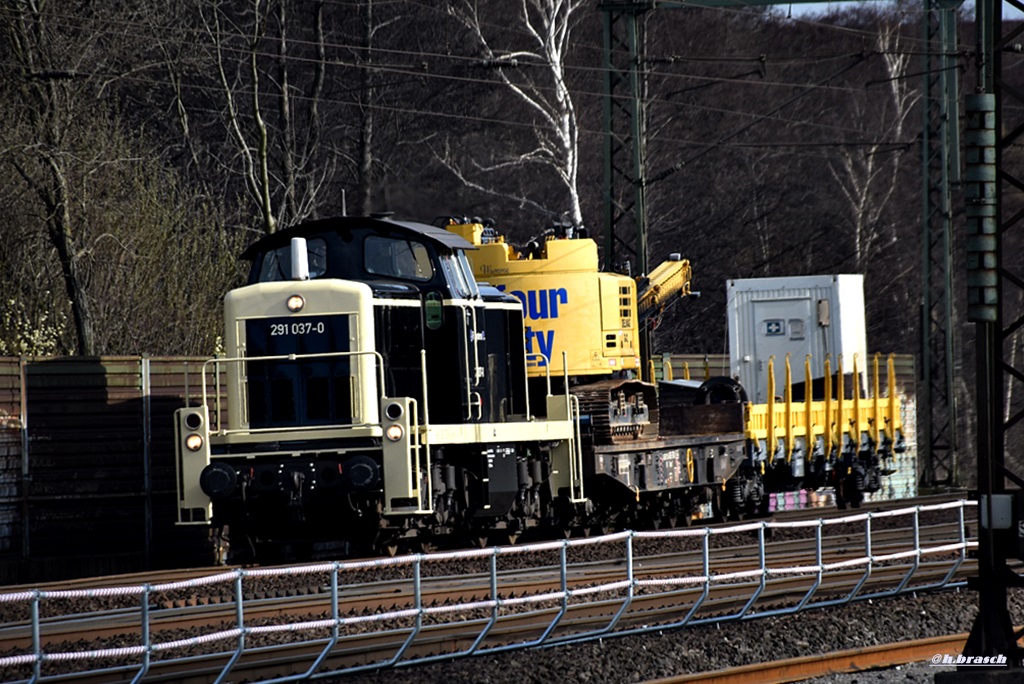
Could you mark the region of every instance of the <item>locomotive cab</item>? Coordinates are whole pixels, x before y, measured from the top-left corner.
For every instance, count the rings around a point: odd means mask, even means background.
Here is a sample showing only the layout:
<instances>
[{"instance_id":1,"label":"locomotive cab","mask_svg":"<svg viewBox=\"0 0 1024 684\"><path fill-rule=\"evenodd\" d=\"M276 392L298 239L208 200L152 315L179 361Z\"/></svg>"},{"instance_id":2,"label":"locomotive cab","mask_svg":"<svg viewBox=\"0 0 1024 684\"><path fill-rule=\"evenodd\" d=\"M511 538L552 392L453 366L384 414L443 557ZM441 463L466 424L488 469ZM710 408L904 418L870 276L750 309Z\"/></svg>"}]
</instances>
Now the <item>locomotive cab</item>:
<instances>
[{"instance_id":1,"label":"locomotive cab","mask_svg":"<svg viewBox=\"0 0 1024 684\"><path fill-rule=\"evenodd\" d=\"M444 422L477 421L526 412L525 386L517 382L525 363L509 351L523 335L521 317L515 315L519 302L491 288L479 289L464 251L475 246L446 231L422 224L372 219L333 219L309 223L270 236L252 246L242 257L251 259L250 286L290 279L290 239L304 237L309 255L309 275L312 284L320 280L357 282L367 285L372 300L374 344L384 371L383 393L389 396L410 396L430 404L434 420ZM460 363L427 363L429 397L423 397L422 350L429 360L446 358ZM307 405L337 405L337 392L329 398L321 381L317 398L327 401L309 401ZM282 347L248 345L248 356L261 355L253 352L286 353ZM288 413L306 422L322 420L323 411L313 417L298 410ZM292 395L297 403L308 393L308 388L299 388ZM339 340L322 338L333 351L340 351ZM333 376L348 375L343 367L334 369ZM291 373L302 372L292 364ZM501 359L500 365L488 361Z\"/></svg>"}]
</instances>

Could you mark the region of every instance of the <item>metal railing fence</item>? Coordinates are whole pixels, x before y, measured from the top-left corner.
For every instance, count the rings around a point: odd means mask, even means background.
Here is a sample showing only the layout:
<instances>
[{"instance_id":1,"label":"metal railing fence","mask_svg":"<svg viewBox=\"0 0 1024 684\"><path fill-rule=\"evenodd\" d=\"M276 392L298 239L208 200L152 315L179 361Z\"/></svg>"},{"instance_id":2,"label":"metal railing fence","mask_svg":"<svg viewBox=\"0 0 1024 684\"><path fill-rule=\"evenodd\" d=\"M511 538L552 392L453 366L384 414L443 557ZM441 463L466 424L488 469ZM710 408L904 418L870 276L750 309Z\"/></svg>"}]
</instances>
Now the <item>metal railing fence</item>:
<instances>
[{"instance_id":1,"label":"metal railing fence","mask_svg":"<svg viewBox=\"0 0 1024 684\"><path fill-rule=\"evenodd\" d=\"M188 650L204 644L233 641L233 647L217 651L229 659L216 681L226 681L242 655L270 648L250 643L257 636L289 634L293 641L323 645L304 672L268 681L299 681L359 671L425 663L467 656L666 630L707 623L756 619L918 591L960 586L952 580L977 543L968 538L964 511L977 502L960 501L802 521L757 521L728 526L641 532L628 531L609 535L530 544L357 561L324 563L278 568L236 569L186 581L107 588L64 590L32 590L0 594L0 604L27 603L31 617L28 625L2 627L1 632L19 628L29 631L33 647L24 653L0 657L0 668L32 668L26 682L43 681L43 663L138 658L138 665L114 667L140 681L148 674L154 656ZM96 598L131 595L139 599L138 644L67 652L50 652L43 649L41 607L48 601ZM244 580L251 578L314 575L327 573L330 617L277 624L252 624L245 617L254 600L245 598ZM162 641L152 627L152 602L157 594L217 585L231 586L235 624L185 638ZM347 574L406 566L411 572L408 604L391 610L363 615L342 615L339 605ZM423 566L428 563L487 561L486 598L434 606L424 599ZM367 627L383 626L396 620L411 620L413 625L375 633L392 635L398 645L389 659L339 669L319 671L331 652L348 638L367 637ZM502 598L521 573L497 571L499 557L558 554L558 563L549 570L558 576L559 589ZM451 619L462 616L462 625L479 625L479 632L468 647L434 655L405 657L417 638L442 623L427 623L431 619ZM650 558L634 555L636 542L688 538L699 541L699 571L663 568L652 574ZM601 545L621 545L622 578L579 583L572 573L581 569L569 561L569 550ZM642 590L645 596L692 591L682 618L657 624L629 626L624 618ZM523 612L554 614L538 638L488 645L487 638L506 617L522 617ZM757 546L753 567L738 570L724 567L727 559L716 557L711 541L718 536L756 534ZM770 537L777 532L802 528L813 533L813 562L793 565L790 557L774 558ZM772 579L803 577L811 579L809 589L789 606L754 610ZM570 627L556 634L571 609L590 603L610 605L612 614L599 626L583 629ZM863 545L858 551L825 548L823 530L834 525L862 525ZM911 519L905 540L879 554L875 522L903 516ZM731 613L702 614L713 589L727 587L734 592L750 591L741 608ZM921 513L946 511L957 530L948 538L926 541L921 533ZM848 593L815 599L830 574L860 572ZM877 570L894 566L904 572L892 587L869 589L869 580ZM912 582L929 558L942 576L919 583ZM299 636L316 631L330 630L330 638Z\"/></svg>"}]
</instances>

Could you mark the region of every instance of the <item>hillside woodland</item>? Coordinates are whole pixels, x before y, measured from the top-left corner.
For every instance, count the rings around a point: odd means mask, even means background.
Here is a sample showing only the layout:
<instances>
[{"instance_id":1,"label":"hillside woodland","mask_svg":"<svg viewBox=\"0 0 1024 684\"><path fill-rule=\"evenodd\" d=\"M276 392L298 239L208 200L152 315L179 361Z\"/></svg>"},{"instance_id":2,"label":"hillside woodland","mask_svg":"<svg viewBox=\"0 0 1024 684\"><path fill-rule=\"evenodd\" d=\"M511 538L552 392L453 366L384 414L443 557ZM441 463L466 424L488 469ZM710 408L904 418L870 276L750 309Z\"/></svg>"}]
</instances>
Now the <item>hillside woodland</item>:
<instances>
[{"instance_id":1,"label":"hillside woodland","mask_svg":"<svg viewBox=\"0 0 1024 684\"><path fill-rule=\"evenodd\" d=\"M130 3L107 0L0 0L0 303L0 355L213 354L219 345L221 295L243 277L237 253L264 233L311 218L384 211L428 222L443 216L489 217L515 243L524 243L558 221L583 225L602 235L604 157L602 14L593 0L445 0L140 0ZM676 251L692 261L699 297L680 303L666 314L654 341L661 351L722 353L726 351L725 282L731 278L856 272L866 274L870 348L912 354L920 350L923 75L920 4L863 3L820 14L794 14L794 7L657 10L643 14L643 82L651 264ZM971 17L963 15L957 73L967 88L975 73ZM958 325L958 349L970 349L971 325ZM965 293L958 268L954 283L959 313Z\"/></svg>"}]
</instances>

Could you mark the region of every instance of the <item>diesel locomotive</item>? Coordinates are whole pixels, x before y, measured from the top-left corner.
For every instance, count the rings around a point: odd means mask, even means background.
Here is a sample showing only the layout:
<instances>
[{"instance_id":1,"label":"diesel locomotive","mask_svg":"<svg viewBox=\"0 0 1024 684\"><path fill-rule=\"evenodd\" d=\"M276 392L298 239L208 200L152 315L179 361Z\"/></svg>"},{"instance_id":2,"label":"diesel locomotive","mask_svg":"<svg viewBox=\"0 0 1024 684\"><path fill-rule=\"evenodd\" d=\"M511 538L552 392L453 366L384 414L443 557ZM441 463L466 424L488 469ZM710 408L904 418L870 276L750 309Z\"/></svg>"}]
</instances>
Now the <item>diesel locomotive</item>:
<instances>
[{"instance_id":1,"label":"diesel locomotive","mask_svg":"<svg viewBox=\"0 0 1024 684\"><path fill-rule=\"evenodd\" d=\"M596 244L584 236L556 233L519 252L481 223L447 219L442 226L377 217L341 217L305 223L265 236L242 255L251 264L248 282L224 297L225 354L203 364L196 397L175 414L179 523L211 526L219 560L421 550L449 543L505 543L534 530L578 531L687 523L695 514L756 510L764 502L764 473L777 469L796 473L789 463L801 444L809 458L826 433L837 438L814 472L849 475L844 480L869 492L898 428L891 399L873 400L874 417L791 412L786 437L763 429L738 384L726 378L655 385L637 378L645 363L637 344L645 315L689 290L689 265L680 260L640 282L626 276L598 272ZM843 462L846 439L873 445Z\"/></svg>"}]
</instances>

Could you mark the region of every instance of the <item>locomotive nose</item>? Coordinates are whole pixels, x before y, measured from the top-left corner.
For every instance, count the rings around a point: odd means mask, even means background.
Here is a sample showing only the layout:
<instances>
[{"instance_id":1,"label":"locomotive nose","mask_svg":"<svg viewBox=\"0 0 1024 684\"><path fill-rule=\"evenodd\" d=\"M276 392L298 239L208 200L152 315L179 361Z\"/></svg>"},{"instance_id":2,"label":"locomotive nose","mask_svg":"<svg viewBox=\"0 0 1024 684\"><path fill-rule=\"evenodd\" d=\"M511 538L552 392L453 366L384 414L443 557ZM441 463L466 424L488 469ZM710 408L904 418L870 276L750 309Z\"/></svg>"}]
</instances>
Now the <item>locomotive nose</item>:
<instances>
[{"instance_id":1,"label":"locomotive nose","mask_svg":"<svg viewBox=\"0 0 1024 684\"><path fill-rule=\"evenodd\" d=\"M212 499L216 500L226 498L232 494L237 485L238 477L234 468L222 462L214 462L204 468L200 476L200 486L203 492Z\"/></svg>"}]
</instances>

